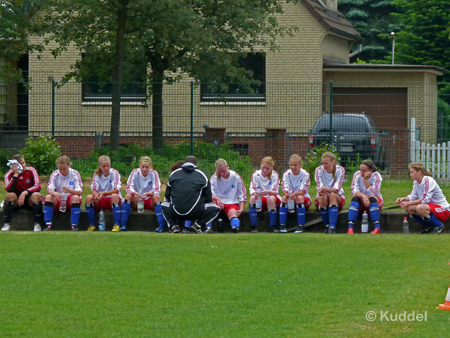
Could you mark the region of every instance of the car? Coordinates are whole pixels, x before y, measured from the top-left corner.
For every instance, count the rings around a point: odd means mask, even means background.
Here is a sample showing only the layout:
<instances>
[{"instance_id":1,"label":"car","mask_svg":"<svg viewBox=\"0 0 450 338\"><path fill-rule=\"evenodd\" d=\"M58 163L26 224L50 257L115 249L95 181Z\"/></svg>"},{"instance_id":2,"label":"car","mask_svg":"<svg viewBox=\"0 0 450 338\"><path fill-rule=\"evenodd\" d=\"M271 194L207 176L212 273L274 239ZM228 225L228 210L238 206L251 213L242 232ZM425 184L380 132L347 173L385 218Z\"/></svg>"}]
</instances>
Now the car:
<instances>
[{"instance_id":1,"label":"car","mask_svg":"<svg viewBox=\"0 0 450 338\"><path fill-rule=\"evenodd\" d=\"M349 161L353 161L359 156L363 160L371 158L377 166L382 169L385 163L385 154L381 142L380 134L372 118L364 112L360 113L332 113L332 142L341 160L341 164L345 166ZM324 143L330 144L330 114L325 112L318 119L313 128L309 133L309 147L311 148Z\"/></svg>"}]
</instances>

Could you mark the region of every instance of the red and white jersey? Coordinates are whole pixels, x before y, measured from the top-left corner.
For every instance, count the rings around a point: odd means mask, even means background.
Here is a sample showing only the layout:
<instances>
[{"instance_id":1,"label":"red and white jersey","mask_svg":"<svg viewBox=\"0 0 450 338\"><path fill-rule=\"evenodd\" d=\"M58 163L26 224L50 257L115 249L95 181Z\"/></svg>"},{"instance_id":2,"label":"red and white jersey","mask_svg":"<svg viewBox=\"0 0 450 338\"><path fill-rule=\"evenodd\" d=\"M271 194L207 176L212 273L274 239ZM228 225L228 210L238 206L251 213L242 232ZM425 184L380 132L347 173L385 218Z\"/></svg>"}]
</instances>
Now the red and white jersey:
<instances>
[{"instance_id":1,"label":"red and white jersey","mask_svg":"<svg viewBox=\"0 0 450 338\"><path fill-rule=\"evenodd\" d=\"M54 171L51 175L48 182L47 191L53 191L58 193L62 193L62 187L65 186L71 190L78 191L82 193L83 191L82 187L82 183L80 174L75 170L69 167L69 172L67 176L63 176L58 170Z\"/></svg>"},{"instance_id":2,"label":"red and white jersey","mask_svg":"<svg viewBox=\"0 0 450 338\"><path fill-rule=\"evenodd\" d=\"M234 171L229 170L230 174L229 178L225 179L224 177L218 178L216 173L212 175L211 180L210 178L212 195L220 198L224 204L237 204L242 201L247 202L246 193L246 189L241 176Z\"/></svg>"},{"instance_id":3,"label":"red and white jersey","mask_svg":"<svg viewBox=\"0 0 450 338\"><path fill-rule=\"evenodd\" d=\"M283 174L282 187L282 191L289 191L289 193L294 192L299 192L304 191L304 197L310 198L308 191L310 184L310 175L305 169L301 169L299 175L293 175L291 168Z\"/></svg>"},{"instance_id":4,"label":"red and white jersey","mask_svg":"<svg viewBox=\"0 0 450 338\"><path fill-rule=\"evenodd\" d=\"M272 172L271 178L267 177L263 177L260 170L258 170L253 173L249 189L250 195L251 195L258 191L262 192L263 191L269 191L276 192L279 199L282 197L278 195L280 183L279 176L273 169Z\"/></svg>"},{"instance_id":5,"label":"red and white jersey","mask_svg":"<svg viewBox=\"0 0 450 338\"><path fill-rule=\"evenodd\" d=\"M322 188L326 188L335 189L338 191L338 195L343 199L345 199L344 192L342 188L343 181L345 176L345 169L339 165L336 165L336 169L335 176L337 178L334 178L332 173L328 173L323 166L319 166L315 171L315 178L317 185L317 191L318 191ZM316 198L320 195L317 192Z\"/></svg>"},{"instance_id":6,"label":"red and white jersey","mask_svg":"<svg viewBox=\"0 0 450 338\"><path fill-rule=\"evenodd\" d=\"M421 204L426 204L430 203L438 205L450 211L450 206L437 182L433 178L428 176L424 176L421 183L414 181L413 185L413 189L411 193L407 196L410 201L414 201L420 198Z\"/></svg>"},{"instance_id":7,"label":"red and white jersey","mask_svg":"<svg viewBox=\"0 0 450 338\"><path fill-rule=\"evenodd\" d=\"M5 186L5 190L8 192L14 192L19 196L23 191L27 190L30 194L34 192L39 192L41 188L40 178L35 168L27 165L26 169L22 173L18 175L17 179L14 178L14 173L11 169L5 174L4 178Z\"/></svg>"},{"instance_id":8,"label":"red and white jersey","mask_svg":"<svg viewBox=\"0 0 450 338\"><path fill-rule=\"evenodd\" d=\"M364 181L364 177L362 176L360 171L354 172L351 188L351 190L354 197L357 192L360 192L368 197L374 196L383 199L383 198L380 192L382 181L382 175L378 172L373 172L371 176L368 180L371 186L367 188Z\"/></svg>"},{"instance_id":9,"label":"red and white jersey","mask_svg":"<svg viewBox=\"0 0 450 338\"><path fill-rule=\"evenodd\" d=\"M160 190L161 185L158 173L154 170L150 169L149 173L144 177L141 172L141 168L137 168L132 171L128 179L126 189L127 194L132 194L133 192L138 193L142 188L142 193L152 193L155 195L159 195L161 191ZM153 198L148 196L147 196L145 200Z\"/></svg>"},{"instance_id":10,"label":"red and white jersey","mask_svg":"<svg viewBox=\"0 0 450 338\"><path fill-rule=\"evenodd\" d=\"M119 191L118 194L120 199L123 200L120 190L121 190L121 186L120 175L118 171L110 167L110 172L108 176L94 174L93 179L91 185L91 189L99 192L97 193L110 191L116 189ZM106 198L110 198L110 196L103 196Z\"/></svg>"}]
</instances>

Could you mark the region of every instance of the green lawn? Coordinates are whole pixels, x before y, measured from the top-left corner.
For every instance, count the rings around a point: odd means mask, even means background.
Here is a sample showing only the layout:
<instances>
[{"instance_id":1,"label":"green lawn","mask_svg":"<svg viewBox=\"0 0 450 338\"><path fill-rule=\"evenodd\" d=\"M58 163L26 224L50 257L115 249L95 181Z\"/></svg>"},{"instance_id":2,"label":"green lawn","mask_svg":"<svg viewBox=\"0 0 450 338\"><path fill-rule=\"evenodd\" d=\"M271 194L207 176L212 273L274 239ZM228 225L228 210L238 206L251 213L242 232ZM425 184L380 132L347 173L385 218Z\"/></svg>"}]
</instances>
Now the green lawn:
<instances>
[{"instance_id":1,"label":"green lawn","mask_svg":"<svg viewBox=\"0 0 450 338\"><path fill-rule=\"evenodd\" d=\"M435 309L444 300L450 280L449 235L432 236L406 235L355 236L314 234L288 235L276 234L194 235L142 233L77 233L56 231L51 233L12 232L0 234L1 279L0 290L0 337L304 337L447 337L450 324L450 312ZM427 312L427 321L366 321L366 311L388 311L392 314Z\"/></svg>"}]
</instances>

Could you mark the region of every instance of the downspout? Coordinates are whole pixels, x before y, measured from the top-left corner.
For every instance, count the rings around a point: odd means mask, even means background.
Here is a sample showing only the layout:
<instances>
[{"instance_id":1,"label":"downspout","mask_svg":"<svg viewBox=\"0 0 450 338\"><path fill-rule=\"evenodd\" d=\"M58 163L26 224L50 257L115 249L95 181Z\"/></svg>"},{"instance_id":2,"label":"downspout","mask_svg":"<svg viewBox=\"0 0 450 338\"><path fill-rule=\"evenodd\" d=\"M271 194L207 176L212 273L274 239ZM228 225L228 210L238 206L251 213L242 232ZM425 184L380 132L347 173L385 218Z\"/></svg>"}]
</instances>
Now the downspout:
<instances>
[{"instance_id":1,"label":"downspout","mask_svg":"<svg viewBox=\"0 0 450 338\"><path fill-rule=\"evenodd\" d=\"M362 44L359 44L359 49L354 52L350 54L349 55L349 59L358 54L362 52Z\"/></svg>"}]
</instances>

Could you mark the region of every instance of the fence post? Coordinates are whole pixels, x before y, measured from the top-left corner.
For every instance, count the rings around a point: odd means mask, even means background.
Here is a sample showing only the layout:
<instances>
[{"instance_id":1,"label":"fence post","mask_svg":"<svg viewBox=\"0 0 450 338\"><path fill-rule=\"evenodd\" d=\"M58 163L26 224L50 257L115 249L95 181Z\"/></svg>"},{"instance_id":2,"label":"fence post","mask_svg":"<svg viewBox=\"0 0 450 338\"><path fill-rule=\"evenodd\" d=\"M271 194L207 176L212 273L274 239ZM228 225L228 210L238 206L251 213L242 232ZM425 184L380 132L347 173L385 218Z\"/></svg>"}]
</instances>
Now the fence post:
<instances>
[{"instance_id":1,"label":"fence post","mask_svg":"<svg viewBox=\"0 0 450 338\"><path fill-rule=\"evenodd\" d=\"M333 131L332 129L333 125L332 121L333 109L333 83L334 82L330 81L330 146L334 145L333 144Z\"/></svg>"},{"instance_id":2,"label":"fence post","mask_svg":"<svg viewBox=\"0 0 450 338\"><path fill-rule=\"evenodd\" d=\"M52 136L54 139L55 135L55 93L56 83L53 79L52 82Z\"/></svg>"},{"instance_id":3,"label":"fence post","mask_svg":"<svg viewBox=\"0 0 450 338\"><path fill-rule=\"evenodd\" d=\"M190 113L191 115L191 123L190 130L191 134L190 139L190 154L192 157L193 153L193 130L194 124L193 120L194 116L194 83L195 82L191 81L190 86L191 105Z\"/></svg>"},{"instance_id":4,"label":"fence post","mask_svg":"<svg viewBox=\"0 0 450 338\"><path fill-rule=\"evenodd\" d=\"M410 141L411 147L411 161L413 162L415 161L414 157L416 136L416 118L412 117L410 121L410 137L411 143Z\"/></svg>"},{"instance_id":5,"label":"fence post","mask_svg":"<svg viewBox=\"0 0 450 338\"><path fill-rule=\"evenodd\" d=\"M415 143L415 147L416 151L415 154L415 158L411 161L414 162L421 162L425 159L421 158L420 153L421 148L420 145L420 141L414 141Z\"/></svg>"},{"instance_id":6,"label":"fence post","mask_svg":"<svg viewBox=\"0 0 450 338\"><path fill-rule=\"evenodd\" d=\"M441 144L438 143L437 146L437 173L439 180L441 177Z\"/></svg>"},{"instance_id":7,"label":"fence post","mask_svg":"<svg viewBox=\"0 0 450 338\"><path fill-rule=\"evenodd\" d=\"M425 149L426 150L425 142L422 142L421 145L421 162L425 167L426 163Z\"/></svg>"}]
</instances>

